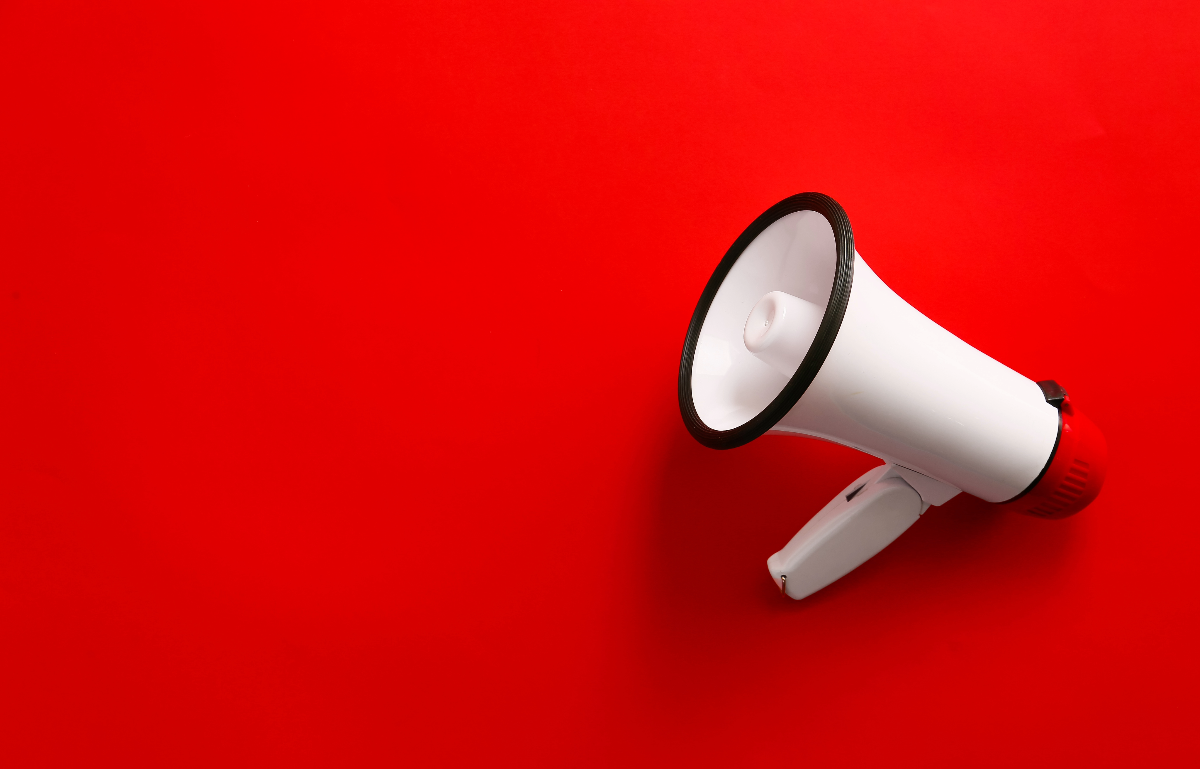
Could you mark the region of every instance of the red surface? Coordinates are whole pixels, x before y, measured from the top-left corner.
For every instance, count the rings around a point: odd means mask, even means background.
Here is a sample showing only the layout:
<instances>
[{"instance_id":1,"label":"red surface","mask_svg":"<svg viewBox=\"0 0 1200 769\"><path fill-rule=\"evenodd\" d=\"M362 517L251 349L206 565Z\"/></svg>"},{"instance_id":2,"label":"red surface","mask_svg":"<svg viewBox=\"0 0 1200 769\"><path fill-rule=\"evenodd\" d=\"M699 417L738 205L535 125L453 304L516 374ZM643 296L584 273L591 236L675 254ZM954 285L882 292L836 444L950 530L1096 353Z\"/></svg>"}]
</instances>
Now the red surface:
<instances>
[{"instance_id":1,"label":"red surface","mask_svg":"<svg viewBox=\"0 0 1200 769\"><path fill-rule=\"evenodd\" d=\"M1107 444L1102 433L1091 420L1076 409L1068 395L1062 402L1060 408L1061 425L1055 451L1042 476L1031 489L1014 501L1000 506L1005 511L1014 511L1049 519L1061 519L1084 510L1102 491L1108 464Z\"/></svg>"},{"instance_id":2,"label":"red surface","mask_svg":"<svg viewBox=\"0 0 1200 769\"><path fill-rule=\"evenodd\" d=\"M5 766L608 765L683 766L1165 766L1198 762L1198 517L1194 498L1197 234L1200 217L1200 9L1195 3L703 3L76 3L0 3L0 758ZM872 459L819 442L769 436L729 453L702 449L683 430L674 384L687 319L713 266L743 227L774 201L803 189L829 193L849 211L859 250L890 286L939 323L1032 379L1056 378L1107 436L1111 460L1104 492L1084 513L1059 522L997 512L964 496L936 509L878 557L809 601L780 600L763 561Z\"/></svg>"}]
</instances>

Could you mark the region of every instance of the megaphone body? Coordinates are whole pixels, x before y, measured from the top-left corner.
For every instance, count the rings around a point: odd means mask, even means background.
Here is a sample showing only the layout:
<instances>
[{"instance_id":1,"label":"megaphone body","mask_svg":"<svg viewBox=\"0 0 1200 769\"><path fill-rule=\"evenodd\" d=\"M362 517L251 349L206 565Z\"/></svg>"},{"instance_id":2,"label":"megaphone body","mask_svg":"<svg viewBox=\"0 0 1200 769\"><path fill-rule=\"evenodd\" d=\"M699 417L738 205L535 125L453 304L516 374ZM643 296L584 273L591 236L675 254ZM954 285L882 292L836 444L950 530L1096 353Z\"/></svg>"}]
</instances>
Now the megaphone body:
<instances>
[{"instance_id":1,"label":"megaphone body","mask_svg":"<svg viewBox=\"0 0 1200 769\"><path fill-rule=\"evenodd\" d=\"M801 530L788 546L768 560L769 571L785 595L800 599L846 573L890 543L932 505L940 505L961 492L1045 518L1065 517L1089 504L1105 479L1106 450L1101 432L1076 410L1064 390L1053 381L1034 382L958 339L905 302L880 279L854 249L849 221L840 206L828 196L807 193L786 199L763 214L734 243L709 282L692 318L680 367L679 400L686 426L699 441L714 448L734 448L767 432L815 437L859 449L887 463L852 483Z\"/></svg>"}]
</instances>

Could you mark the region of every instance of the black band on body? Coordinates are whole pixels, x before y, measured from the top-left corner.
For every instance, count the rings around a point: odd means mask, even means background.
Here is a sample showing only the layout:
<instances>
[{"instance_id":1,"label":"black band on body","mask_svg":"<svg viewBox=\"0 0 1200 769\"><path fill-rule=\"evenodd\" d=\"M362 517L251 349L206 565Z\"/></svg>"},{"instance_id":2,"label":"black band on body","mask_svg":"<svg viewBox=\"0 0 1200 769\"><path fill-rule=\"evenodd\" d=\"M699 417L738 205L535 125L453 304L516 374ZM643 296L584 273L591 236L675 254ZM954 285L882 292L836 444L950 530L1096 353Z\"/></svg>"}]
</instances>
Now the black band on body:
<instances>
[{"instance_id":1,"label":"black band on body","mask_svg":"<svg viewBox=\"0 0 1200 769\"><path fill-rule=\"evenodd\" d=\"M1042 391L1047 402L1058 410L1058 430L1053 448L1042 470L1030 484L1022 492L999 504L1005 504L1016 501L1030 492L1043 479L1054 459L1061 440L1063 429L1062 405L1067 396L1066 392L1055 380L1044 380L1036 383Z\"/></svg>"}]
</instances>

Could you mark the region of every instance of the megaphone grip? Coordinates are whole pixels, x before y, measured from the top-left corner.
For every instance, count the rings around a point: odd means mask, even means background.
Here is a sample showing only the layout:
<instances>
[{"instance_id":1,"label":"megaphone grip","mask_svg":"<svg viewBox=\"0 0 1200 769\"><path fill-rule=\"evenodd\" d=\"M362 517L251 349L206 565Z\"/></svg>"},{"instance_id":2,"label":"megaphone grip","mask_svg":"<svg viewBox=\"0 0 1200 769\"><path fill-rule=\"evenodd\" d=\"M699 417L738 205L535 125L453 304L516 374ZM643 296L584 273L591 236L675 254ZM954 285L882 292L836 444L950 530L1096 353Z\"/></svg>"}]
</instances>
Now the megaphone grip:
<instances>
[{"instance_id":1,"label":"megaphone grip","mask_svg":"<svg viewBox=\"0 0 1200 769\"><path fill-rule=\"evenodd\" d=\"M1048 519L1064 518L1082 510L1096 498L1103 484L1107 468L1107 446L1103 435L1093 422L1073 407L1069 397L1064 394L1059 407L1062 421L1061 434L1053 455L1044 474L1030 490L1002 506L1018 512Z\"/></svg>"}]
</instances>

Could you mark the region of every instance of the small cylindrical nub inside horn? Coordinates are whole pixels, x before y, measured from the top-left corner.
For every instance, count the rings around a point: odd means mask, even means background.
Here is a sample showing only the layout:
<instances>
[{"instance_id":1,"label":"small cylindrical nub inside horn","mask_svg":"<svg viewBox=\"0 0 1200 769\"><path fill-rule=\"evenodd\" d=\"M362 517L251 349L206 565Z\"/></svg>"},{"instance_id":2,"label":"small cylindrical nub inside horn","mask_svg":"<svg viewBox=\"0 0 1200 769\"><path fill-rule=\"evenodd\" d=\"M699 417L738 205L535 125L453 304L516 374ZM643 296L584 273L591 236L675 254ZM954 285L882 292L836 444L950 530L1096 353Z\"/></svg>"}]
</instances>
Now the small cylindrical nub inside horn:
<instances>
[{"instance_id":1,"label":"small cylindrical nub inside horn","mask_svg":"<svg viewBox=\"0 0 1200 769\"><path fill-rule=\"evenodd\" d=\"M743 339L747 349L758 358L790 378L799 366L812 343L824 314L824 309L812 303L781 291L772 291L763 296L750 312L745 326Z\"/></svg>"}]
</instances>

